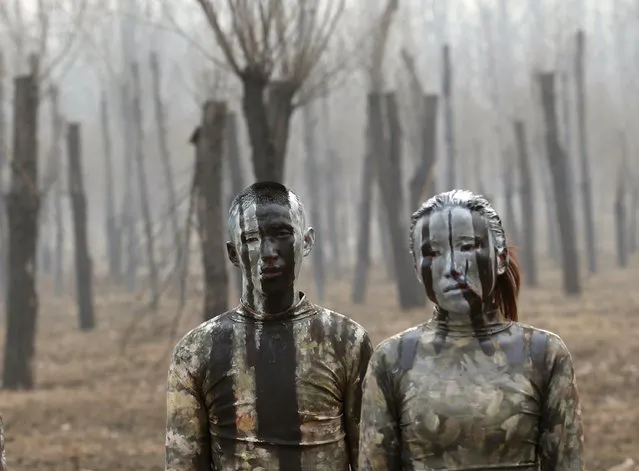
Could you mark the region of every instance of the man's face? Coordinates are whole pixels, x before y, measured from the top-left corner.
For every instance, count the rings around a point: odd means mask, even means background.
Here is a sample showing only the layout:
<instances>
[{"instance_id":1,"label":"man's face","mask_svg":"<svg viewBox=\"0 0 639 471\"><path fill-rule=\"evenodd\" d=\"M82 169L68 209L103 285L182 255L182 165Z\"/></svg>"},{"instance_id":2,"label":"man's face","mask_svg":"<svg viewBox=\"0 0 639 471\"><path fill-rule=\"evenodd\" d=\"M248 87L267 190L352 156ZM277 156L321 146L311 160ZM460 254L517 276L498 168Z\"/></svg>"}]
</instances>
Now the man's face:
<instances>
[{"instance_id":1,"label":"man's face","mask_svg":"<svg viewBox=\"0 0 639 471\"><path fill-rule=\"evenodd\" d=\"M495 249L492 236L484 218L480 214L461 207L452 207L437 211L421 219L416 225L414 234L416 265L418 276L424 285L429 299L443 310L456 313L468 313L473 310L481 309L483 302L493 293L497 274L503 271L502 265Z\"/></svg>"},{"instance_id":2,"label":"man's face","mask_svg":"<svg viewBox=\"0 0 639 471\"><path fill-rule=\"evenodd\" d=\"M292 287L299 273L303 257L310 251L313 234L311 228L305 232L297 208L273 203L265 204L249 203L240 208L237 218L233 243L228 246L229 256L232 262L241 268L248 289L264 295L281 292Z\"/></svg>"}]
</instances>

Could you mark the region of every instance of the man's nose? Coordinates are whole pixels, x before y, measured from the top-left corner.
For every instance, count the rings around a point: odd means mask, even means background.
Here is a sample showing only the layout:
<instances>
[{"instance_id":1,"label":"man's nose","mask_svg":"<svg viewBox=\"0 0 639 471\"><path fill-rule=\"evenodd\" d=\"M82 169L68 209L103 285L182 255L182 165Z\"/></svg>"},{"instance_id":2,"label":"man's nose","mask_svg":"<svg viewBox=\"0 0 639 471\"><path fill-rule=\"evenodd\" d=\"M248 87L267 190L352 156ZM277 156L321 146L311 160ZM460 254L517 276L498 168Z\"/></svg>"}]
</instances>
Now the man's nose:
<instances>
[{"instance_id":1,"label":"man's nose","mask_svg":"<svg viewBox=\"0 0 639 471\"><path fill-rule=\"evenodd\" d=\"M262 259L266 261L271 260L277 258L277 247L275 242L271 238L265 237L262 241L260 249L261 249L261 255Z\"/></svg>"}]
</instances>

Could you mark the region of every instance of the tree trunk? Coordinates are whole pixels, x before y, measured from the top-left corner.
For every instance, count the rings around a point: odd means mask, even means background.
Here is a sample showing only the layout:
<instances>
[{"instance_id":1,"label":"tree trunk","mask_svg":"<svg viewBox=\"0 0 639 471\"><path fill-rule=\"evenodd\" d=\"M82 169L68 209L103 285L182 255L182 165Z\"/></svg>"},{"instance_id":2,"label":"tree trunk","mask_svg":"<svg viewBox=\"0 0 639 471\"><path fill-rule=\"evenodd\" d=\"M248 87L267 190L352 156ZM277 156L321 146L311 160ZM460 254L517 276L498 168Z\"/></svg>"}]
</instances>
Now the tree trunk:
<instances>
[{"instance_id":1,"label":"tree trunk","mask_svg":"<svg viewBox=\"0 0 639 471\"><path fill-rule=\"evenodd\" d=\"M630 211L629 220L629 224L628 247L631 254L635 253L637 249L637 230L639 207L639 186L635 178L633 180Z\"/></svg>"},{"instance_id":2,"label":"tree trunk","mask_svg":"<svg viewBox=\"0 0 639 471\"><path fill-rule=\"evenodd\" d=\"M225 234L222 211L223 198L222 183L224 141L225 124L227 113L226 103L222 102L207 101L203 108L202 122L196 145L196 177L198 226L200 238L205 291L203 318L208 320L224 313L228 308L228 280L225 261Z\"/></svg>"},{"instance_id":3,"label":"tree trunk","mask_svg":"<svg viewBox=\"0 0 639 471\"><path fill-rule=\"evenodd\" d=\"M147 261L149 272L149 286L151 294L150 306L152 310L157 310L159 302L159 277L155 257L155 244L152 225L152 218L148 195L148 187L144 160L143 137L143 119L141 101L141 89L138 63L132 64L132 76L134 89L133 104L136 150L135 154L137 166L139 197L143 220L146 239L146 249Z\"/></svg>"},{"instance_id":4,"label":"tree trunk","mask_svg":"<svg viewBox=\"0 0 639 471\"><path fill-rule=\"evenodd\" d=\"M623 169L618 176L614 207L616 236L617 256L618 266L622 268L627 267L629 255L628 252L627 225L626 196L626 192L624 180Z\"/></svg>"},{"instance_id":5,"label":"tree trunk","mask_svg":"<svg viewBox=\"0 0 639 471\"><path fill-rule=\"evenodd\" d=\"M450 49L448 44L445 44L442 49L443 67L443 76L442 89L444 101L445 137L447 156L447 190L451 190L455 188L456 183L456 149L454 123L454 108L452 94L453 82L452 67L450 57Z\"/></svg>"},{"instance_id":6,"label":"tree trunk","mask_svg":"<svg viewBox=\"0 0 639 471\"><path fill-rule=\"evenodd\" d=\"M410 212L416 211L429 194L432 196L434 192L432 186L434 179L434 169L436 160L437 148L437 127L438 105L438 96L433 94L424 96L423 128L421 148L421 158L409 185L410 193Z\"/></svg>"},{"instance_id":7,"label":"tree trunk","mask_svg":"<svg viewBox=\"0 0 639 471\"><path fill-rule=\"evenodd\" d=\"M259 181L274 181L283 183L285 171L285 161L290 121L293 112L292 101L296 88L288 82L274 82L269 84L268 80L259 73L247 70L242 77L244 91L242 101L244 114L248 130L250 144L252 151L252 159L255 177ZM268 99L264 96L268 90Z\"/></svg>"},{"instance_id":8,"label":"tree trunk","mask_svg":"<svg viewBox=\"0 0 639 471\"><path fill-rule=\"evenodd\" d=\"M336 280L340 280L344 261L342 261L340 250L342 244L340 242L338 218L340 211L340 206L337 202L341 200L339 192L342 187L342 175L340 171L340 162L334 145L331 138L330 125L330 113L328 96L322 97L323 124L324 140L327 163L324 174L326 185L326 226L327 232L325 240L328 240L331 251L331 266L332 277Z\"/></svg>"},{"instance_id":9,"label":"tree trunk","mask_svg":"<svg viewBox=\"0 0 639 471\"><path fill-rule=\"evenodd\" d=\"M80 329L84 331L93 329L95 325L93 294L93 279L92 262L89 248L87 228L87 203L83 181L81 147L80 125L76 123L69 123L67 133L68 171L68 181L74 227L75 262L76 268L76 288Z\"/></svg>"},{"instance_id":10,"label":"tree trunk","mask_svg":"<svg viewBox=\"0 0 639 471\"><path fill-rule=\"evenodd\" d=\"M134 195L134 185L133 180L136 170L134 123L131 100L132 98L129 87L125 85L121 90L122 103L123 143L123 152L125 160L124 191L122 203L120 230L126 240L126 286L129 291L134 291L137 284L137 274L139 262L138 255L138 238L136 228L136 223L138 203Z\"/></svg>"},{"instance_id":11,"label":"tree trunk","mask_svg":"<svg viewBox=\"0 0 639 471\"><path fill-rule=\"evenodd\" d=\"M359 217L357 227L356 258L352 293L351 297L353 304L362 304L365 300L370 264L370 253L372 206L376 165L373 138L372 119L372 100L368 99L368 123L366 129L365 155L362 160L363 164L360 187Z\"/></svg>"},{"instance_id":12,"label":"tree trunk","mask_svg":"<svg viewBox=\"0 0 639 471\"><path fill-rule=\"evenodd\" d=\"M377 187L377 192L374 193L373 198L377 197L377 218L379 238L380 250L384 270L386 279L392 282L396 282L397 280L395 276L395 264L393 260L393 248L391 238L389 231L389 223L387 212L383 198L381 186L378 181ZM388 152L388 147L390 144L385 140L384 152Z\"/></svg>"},{"instance_id":13,"label":"tree trunk","mask_svg":"<svg viewBox=\"0 0 639 471\"><path fill-rule=\"evenodd\" d=\"M53 183L53 205L55 224L55 241L54 270L54 294L58 297L62 297L65 293L64 264L64 249L65 233L63 209L64 189L64 182L62 170L63 166L61 144L65 123L59 108L59 90L55 87L51 88L52 125L54 140L51 154L49 158L54 168L55 179Z\"/></svg>"},{"instance_id":14,"label":"tree trunk","mask_svg":"<svg viewBox=\"0 0 639 471\"><path fill-rule=\"evenodd\" d=\"M402 193L401 160L401 132L397 107L394 93L387 93L383 96L372 92L368 99L372 101L371 108L373 112L374 124L373 130L374 136L384 136L382 131L384 124L382 113L382 98L386 103L389 141L388 152L381 152L379 161L378 172L381 196L387 215L389 235L391 239L395 272L394 273L397 286L399 304L402 310L423 306L425 301L424 291L420 287L414 274L413 265L408 248L408 236L406 232L405 209ZM376 149L383 148L378 145Z\"/></svg>"},{"instance_id":15,"label":"tree trunk","mask_svg":"<svg viewBox=\"0 0 639 471\"><path fill-rule=\"evenodd\" d=\"M482 145L479 139L473 139L474 161L474 169L477 193L485 196L483 197L490 198L487 194L483 176L483 169L484 165L483 158L483 150Z\"/></svg>"},{"instance_id":16,"label":"tree trunk","mask_svg":"<svg viewBox=\"0 0 639 471\"><path fill-rule=\"evenodd\" d=\"M521 214L526 216L522 218L522 256L523 267L525 275L524 282L531 286L537 286L538 282L538 275L536 259L536 230L535 207L535 194L533 193L532 172L527 146L524 124L521 120L515 120L514 125L514 132L518 149L521 191L520 204L521 202Z\"/></svg>"},{"instance_id":17,"label":"tree trunk","mask_svg":"<svg viewBox=\"0 0 639 471\"><path fill-rule=\"evenodd\" d=\"M225 131L225 144L224 148L225 156L224 162L227 163L228 175L231 185L231 192L225 208L230 208L233 200L245 187L242 167L241 156L238 142L237 119L235 113L229 112L226 118ZM236 293L241 294L242 284L242 271L238 268L233 266L235 275L235 285Z\"/></svg>"},{"instance_id":18,"label":"tree trunk","mask_svg":"<svg viewBox=\"0 0 639 471\"><path fill-rule=\"evenodd\" d=\"M6 300L7 323L3 375L3 387L7 389L32 389L34 385L34 373L33 368L35 352L36 323L39 306L36 284L36 252L38 232L38 215L40 203L40 197L38 189L38 158L37 123L39 99L38 92L37 74L35 70L31 75L16 77L15 84L14 117L14 141L12 161L12 186L7 198L8 234L8 286Z\"/></svg>"},{"instance_id":19,"label":"tree trunk","mask_svg":"<svg viewBox=\"0 0 639 471\"><path fill-rule=\"evenodd\" d=\"M4 173L8 158L7 120L5 115L6 97L5 89L6 71L5 57L0 50L0 194L3 199L5 194L4 179ZM6 281L7 239L6 216L5 205L0 203L0 296L3 300L5 296Z\"/></svg>"},{"instance_id":20,"label":"tree trunk","mask_svg":"<svg viewBox=\"0 0 639 471\"><path fill-rule=\"evenodd\" d=\"M156 53L151 53L150 58L150 62L153 85L153 92L155 107L155 116L158 133L160 155L167 189L169 214L173 233L173 241L176 259L175 263L176 271L179 267L183 256L179 223L177 211L177 199L170 156L167 141L166 114L161 95L161 87L159 63L158 57Z\"/></svg>"},{"instance_id":21,"label":"tree trunk","mask_svg":"<svg viewBox=\"0 0 639 471\"><path fill-rule=\"evenodd\" d=\"M109 113L107 99L104 93L101 99L101 121L103 141L105 181L105 208L106 216L105 225L107 244L107 251L110 277L113 282L119 284L122 276L121 235L116 216L115 206L116 207L114 190L115 184L113 173L113 161L112 144L109 125Z\"/></svg>"},{"instance_id":22,"label":"tree trunk","mask_svg":"<svg viewBox=\"0 0 639 471\"><path fill-rule=\"evenodd\" d=\"M552 177L561 243L561 248L564 292L569 295L579 295L581 291L579 268L579 260L576 246L572 196L570 192L568 158L559 145L556 109L554 73L542 73L539 77L542 105L546 127L546 138L547 154Z\"/></svg>"},{"instance_id":23,"label":"tree trunk","mask_svg":"<svg viewBox=\"0 0 639 471\"><path fill-rule=\"evenodd\" d=\"M504 179L505 213L503 224L509 236L510 241L517 245L521 244L516 217L515 204L515 184L514 163L514 159L510 148L506 147L503 153L503 157L505 166Z\"/></svg>"},{"instance_id":24,"label":"tree trunk","mask_svg":"<svg viewBox=\"0 0 639 471\"><path fill-rule=\"evenodd\" d=\"M587 137L587 112L586 108L584 60L585 52L585 36L583 31L578 31L576 36L577 48L575 62L575 67L577 98L577 118L578 122L579 146L581 170L581 184L584 225L585 226L586 250L588 261L589 272L594 274L597 270L597 251L595 245L595 233L593 215L593 208Z\"/></svg>"},{"instance_id":25,"label":"tree trunk","mask_svg":"<svg viewBox=\"0 0 639 471\"><path fill-rule=\"evenodd\" d=\"M310 103L305 106L303 110L304 130L304 141L306 154L305 163L305 172L307 187L312 199L310 201L310 217L311 223L319 234L323 234L324 225L321 216L321 209L323 200L319 184L320 172L316 154L317 147L316 132L318 120L314 104ZM312 255L313 259L313 268L316 288L316 292L319 302L323 302L325 294L325 264L324 249L327 244L320 242L313 247Z\"/></svg>"}]
</instances>

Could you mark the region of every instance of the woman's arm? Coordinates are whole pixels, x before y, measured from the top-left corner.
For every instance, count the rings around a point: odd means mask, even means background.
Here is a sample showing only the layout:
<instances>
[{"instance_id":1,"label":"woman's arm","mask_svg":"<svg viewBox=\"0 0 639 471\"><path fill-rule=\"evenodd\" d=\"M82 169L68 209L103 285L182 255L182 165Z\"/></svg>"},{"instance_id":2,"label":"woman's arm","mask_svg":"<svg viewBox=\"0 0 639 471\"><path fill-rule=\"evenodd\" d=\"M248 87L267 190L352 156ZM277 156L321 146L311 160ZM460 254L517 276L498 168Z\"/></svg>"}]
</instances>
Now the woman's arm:
<instances>
[{"instance_id":1,"label":"woman's arm","mask_svg":"<svg viewBox=\"0 0 639 471\"><path fill-rule=\"evenodd\" d=\"M546 365L550 373L542 410L541 426L539 444L542 471L581 471L585 469L583 454L584 443L580 401L575 378L575 374L571 356L564 342L557 336L550 334L548 340L546 355Z\"/></svg>"},{"instance_id":2,"label":"woman's arm","mask_svg":"<svg viewBox=\"0 0 639 471\"><path fill-rule=\"evenodd\" d=\"M362 412L360 430L359 471L401 471L401 446L399 434L399 426L396 416L396 400L383 352L378 346L372 357L363 384Z\"/></svg>"}]
</instances>

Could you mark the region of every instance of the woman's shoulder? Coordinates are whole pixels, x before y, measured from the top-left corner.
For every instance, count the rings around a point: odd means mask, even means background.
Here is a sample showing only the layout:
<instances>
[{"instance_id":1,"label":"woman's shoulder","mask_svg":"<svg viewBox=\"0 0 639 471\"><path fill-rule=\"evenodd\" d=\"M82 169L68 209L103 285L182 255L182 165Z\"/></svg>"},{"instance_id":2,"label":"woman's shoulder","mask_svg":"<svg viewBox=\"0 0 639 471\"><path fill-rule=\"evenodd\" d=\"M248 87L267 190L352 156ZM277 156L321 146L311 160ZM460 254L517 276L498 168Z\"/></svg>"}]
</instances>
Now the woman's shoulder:
<instances>
[{"instance_id":1,"label":"woman's shoulder","mask_svg":"<svg viewBox=\"0 0 639 471\"><path fill-rule=\"evenodd\" d=\"M424 334L424 324L419 324L384 339L375 348L370 362L383 363L389 367L392 365L400 365L409 362L409 359L413 358L416 352L421 339Z\"/></svg>"},{"instance_id":2,"label":"woman's shoulder","mask_svg":"<svg viewBox=\"0 0 639 471\"><path fill-rule=\"evenodd\" d=\"M528 344L533 357L536 354L542 356L547 360L552 360L560 358L565 358L570 359L570 352L563 338L556 332L533 326L529 324L518 322L514 322L513 329L519 329L523 337L524 342Z\"/></svg>"}]
</instances>

